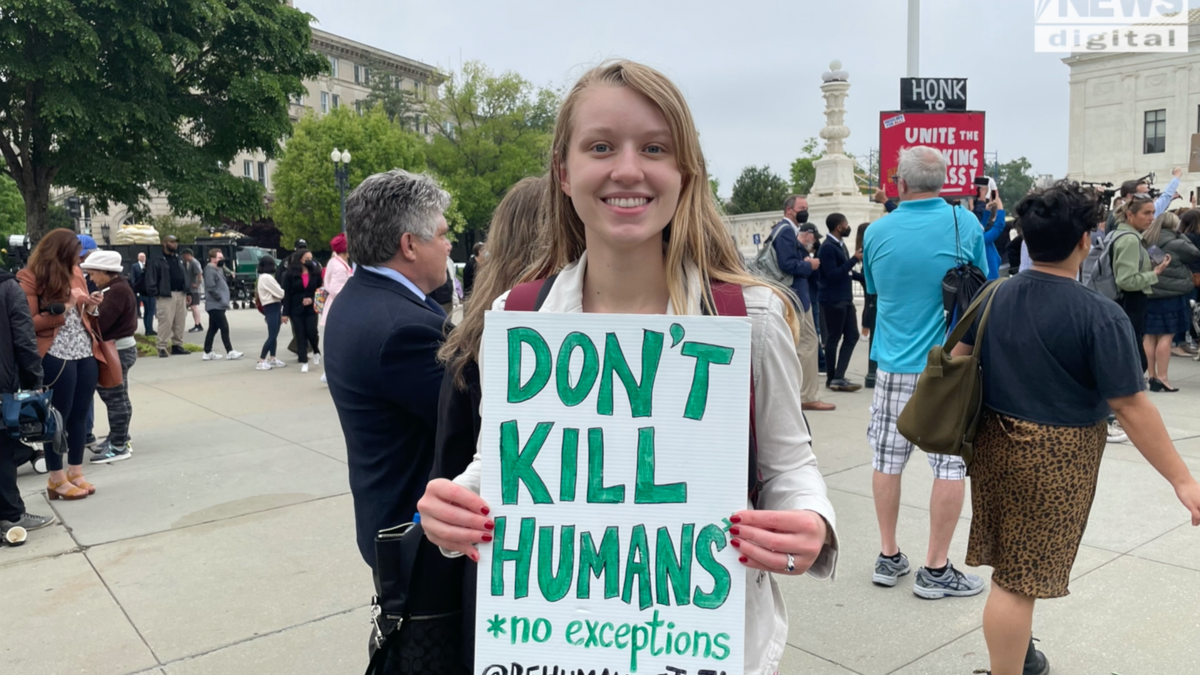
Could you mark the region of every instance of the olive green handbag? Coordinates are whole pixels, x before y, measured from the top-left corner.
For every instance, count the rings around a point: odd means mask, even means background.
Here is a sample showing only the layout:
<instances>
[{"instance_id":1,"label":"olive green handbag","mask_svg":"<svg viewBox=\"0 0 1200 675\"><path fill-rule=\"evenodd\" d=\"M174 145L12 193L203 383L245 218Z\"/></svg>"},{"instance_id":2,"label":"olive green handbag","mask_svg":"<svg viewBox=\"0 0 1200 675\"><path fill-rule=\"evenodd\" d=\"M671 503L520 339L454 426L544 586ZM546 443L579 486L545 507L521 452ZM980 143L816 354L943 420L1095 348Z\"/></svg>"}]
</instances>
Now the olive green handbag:
<instances>
[{"instance_id":1,"label":"olive green handbag","mask_svg":"<svg viewBox=\"0 0 1200 675\"><path fill-rule=\"evenodd\" d=\"M927 364L919 379L912 396L897 419L897 429L905 438L926 452L959 456L969 465L974 455L974 439L982 410L982 375L979 353L996 289L1004 279L990 283L981 290L964 313L945 343L931 348L927 358ZM982 306L983 310L975 338L976 348L970 356L950 356L951 352L975 322Z\"/></svg>"}]
</instances>

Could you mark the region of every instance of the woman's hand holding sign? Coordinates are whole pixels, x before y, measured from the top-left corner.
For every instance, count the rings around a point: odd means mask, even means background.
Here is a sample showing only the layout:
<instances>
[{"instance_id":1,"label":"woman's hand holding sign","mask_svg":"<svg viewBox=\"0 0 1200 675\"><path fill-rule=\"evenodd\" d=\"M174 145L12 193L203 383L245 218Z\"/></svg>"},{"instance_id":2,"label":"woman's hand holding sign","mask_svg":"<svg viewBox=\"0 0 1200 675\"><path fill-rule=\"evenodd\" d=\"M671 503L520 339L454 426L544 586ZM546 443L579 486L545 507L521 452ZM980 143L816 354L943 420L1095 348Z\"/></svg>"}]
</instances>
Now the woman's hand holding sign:
<instances>
[{"instance_id":1,"label":"woman's hand holding sign","mask_svg":"<svg viewBox=\"0 0 1200 675\"><path fill-rule=\"evenodd\" d=\"M747 567L780 574L800 575L806 572L816 560L826 542L829 527L820 515L812 511L763 511L745 510L733 515L729 521L734 524L729 531L732 545L741 552L740 562ZM789 570L789 561L793 569Z\"/></svg>"},{"instance_id":2,"label":"woman's hand holding sign","mask_svg":"<svg viewBox=\"0 0 1200 675\"><path fill-rule=\"evenodd\" d=\"M435 479L428 484L426 492L419 501L417 506L426 537L434 544L446 550L459 552L476 562L480 559L474 544L491 542L494 523L486 516L491 512L485 501L472 491L445 479Z\"/></svg>"}]
</instances>

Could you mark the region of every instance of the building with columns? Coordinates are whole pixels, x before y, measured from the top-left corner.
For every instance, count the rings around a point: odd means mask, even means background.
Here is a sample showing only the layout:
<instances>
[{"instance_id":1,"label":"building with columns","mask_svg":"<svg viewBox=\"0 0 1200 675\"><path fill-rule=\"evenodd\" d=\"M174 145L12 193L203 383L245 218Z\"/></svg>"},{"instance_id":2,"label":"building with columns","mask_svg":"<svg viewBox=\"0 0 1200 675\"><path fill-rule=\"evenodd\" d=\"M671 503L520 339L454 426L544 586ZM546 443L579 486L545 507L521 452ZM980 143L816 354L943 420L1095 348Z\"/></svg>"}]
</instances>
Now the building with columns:
<instances>
[{"instance_id":1,"label":"building with columns","mask_svg":"<svg viewBox=\"0 0 1200 675\"><path fill-rule=\"evenodd\" d=\"M1194 136L1200 135L1200 10L1192 9L1188 34L1189 51L1185 53L1076 53L1062 60L1070 69L1069 83L1070 89L1068 158L1068 177L1077 180L1119 183L1155 173L1155 186L1164 187L1171 179L1172 168L1182 166L1185 171L1179 191L1184 198L1200 183L1200 171L1188 171L1189 163L1199 158L1191 157Z\"/></svg>"}]
</instances>

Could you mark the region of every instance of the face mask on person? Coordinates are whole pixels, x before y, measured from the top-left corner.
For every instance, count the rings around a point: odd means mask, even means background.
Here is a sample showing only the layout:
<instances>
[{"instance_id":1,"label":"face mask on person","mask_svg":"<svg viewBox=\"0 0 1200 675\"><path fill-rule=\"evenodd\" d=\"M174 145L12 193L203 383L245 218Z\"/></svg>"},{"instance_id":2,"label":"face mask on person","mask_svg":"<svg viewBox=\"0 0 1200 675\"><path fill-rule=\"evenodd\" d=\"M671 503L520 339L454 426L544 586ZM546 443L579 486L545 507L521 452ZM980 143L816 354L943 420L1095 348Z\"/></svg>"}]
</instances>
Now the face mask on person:
<instances>
[{"instance_id":1,"label":"face mask on person","mask_svg":"<svg viewBox=\"0 0 1200 675\"><path fill-rule=\"evenodd\" d=\"M795 222L798 224L805 224L808 220L808 215L809 215L807 210L801 210L796 212L795 217Z\"/></svg>"}]
</instances>

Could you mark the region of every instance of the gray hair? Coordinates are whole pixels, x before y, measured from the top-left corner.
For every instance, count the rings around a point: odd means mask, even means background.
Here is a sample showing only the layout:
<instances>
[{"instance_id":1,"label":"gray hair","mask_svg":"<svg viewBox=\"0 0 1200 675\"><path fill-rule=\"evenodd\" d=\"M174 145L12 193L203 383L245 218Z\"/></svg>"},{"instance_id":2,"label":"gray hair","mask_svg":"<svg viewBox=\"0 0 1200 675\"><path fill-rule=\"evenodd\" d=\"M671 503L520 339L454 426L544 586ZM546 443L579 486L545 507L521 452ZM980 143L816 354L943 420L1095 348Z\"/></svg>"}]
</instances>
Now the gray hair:
<instances>
[{"instance_id":1,"label":"gray hair","mask_svg":"<svg viewBox=\"0 0 1200 675\"><path fill-rule=\"evenodd\" d=\"M379 265L392 259L399 248L402 235L408 232L427 242L435 236L438 217L449 207L450 195L440 187L432 176L397 169L384 173L373 174L367 178L346 197L346 218L348 250L352 260L361 265Z\"/></svg>"},{"instance_id":2,"label":"gray hair","mask_svg":"<svg viewBox=\"0 0 1200 675\"><path fill-rule=\"evenodd\" d=\"M901 150L899 154L898 175L908 186L909 191L916 193L940 192L945 182L947 167L945 159L942 153L936 149L928 146L913 146Z\"/></svg>"}]
</instances>

